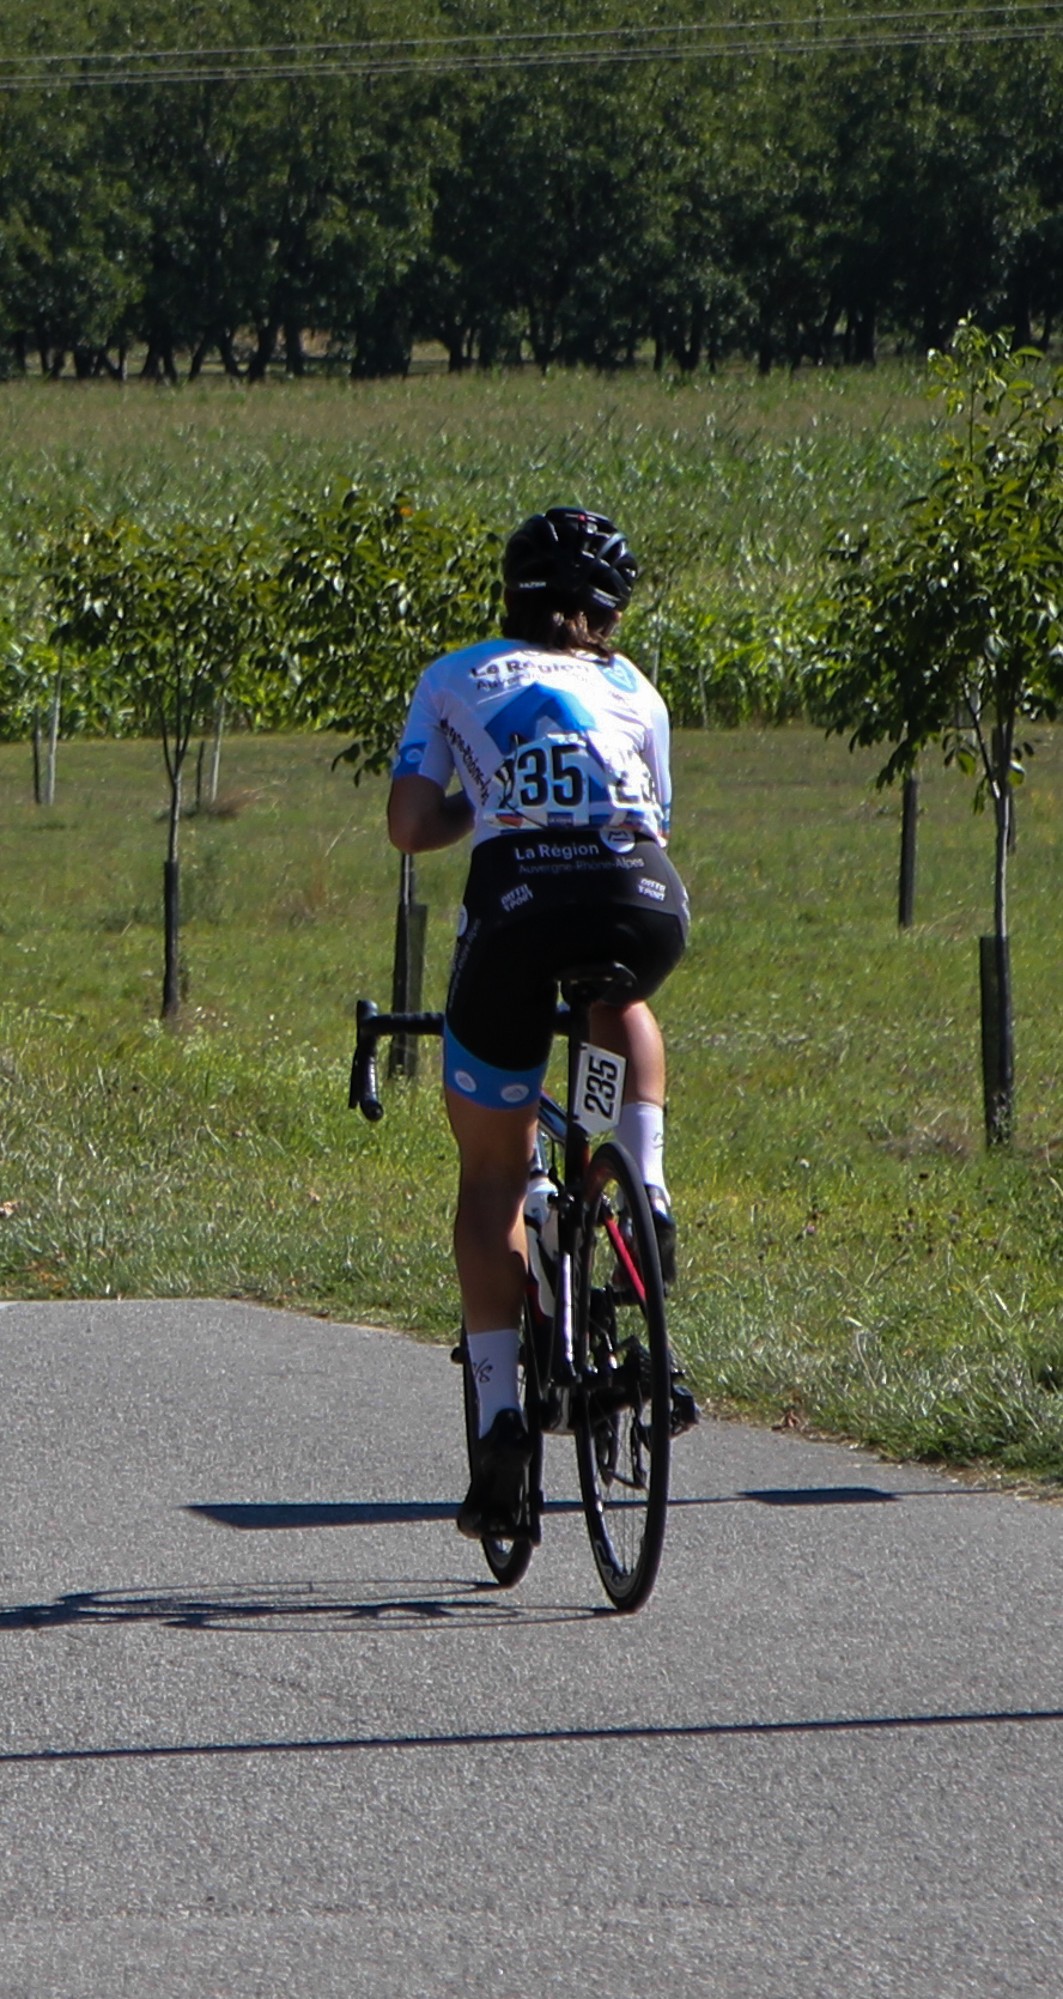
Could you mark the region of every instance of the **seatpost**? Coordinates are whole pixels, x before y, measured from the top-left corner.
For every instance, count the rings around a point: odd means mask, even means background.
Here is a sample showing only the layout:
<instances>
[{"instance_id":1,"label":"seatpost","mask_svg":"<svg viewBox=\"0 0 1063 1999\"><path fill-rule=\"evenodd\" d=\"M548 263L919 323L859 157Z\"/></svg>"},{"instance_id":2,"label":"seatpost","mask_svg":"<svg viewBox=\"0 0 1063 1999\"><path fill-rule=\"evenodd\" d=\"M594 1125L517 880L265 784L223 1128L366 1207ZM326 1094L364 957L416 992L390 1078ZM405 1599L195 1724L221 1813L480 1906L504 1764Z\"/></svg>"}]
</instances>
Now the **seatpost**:
<instances>
[{"instance_id":1,"label":"seatpost","mask_svg":"<svg viewBox=\"0 0 1063 1999\"><path fill-rule=\"evenodd\" d=\"M589 1020L589 1003L584 993L570 988L567 992L568 1082L564 1153L564 1176L558 1210L558 1269L553 1322L555 1345L553 1369L556 1384L563 1388L575 1380L573 1343L575 1230L580 1207L578 1196L573 1190L581 1186L587 1137L573 1117L573 1107L576 1101L579 1052L587 1036Z\"/></svg>"},{"instance_id":2,"label":"seatpost","mask_svg":"<svg viewBox=\"0 0 1063 1999\"><path fill-rule=\"evenodd\" d=\"M577 1100L577 1080L579 1055L588 1038L590 1006L583 993L576 991L569 994L568 1049L568 1117L566 1127L565 1156L565 1183L570 1186L578 1183L582 1176L586 1137L574 1119L572 1108Z\"/></svg>"}]
</instances>

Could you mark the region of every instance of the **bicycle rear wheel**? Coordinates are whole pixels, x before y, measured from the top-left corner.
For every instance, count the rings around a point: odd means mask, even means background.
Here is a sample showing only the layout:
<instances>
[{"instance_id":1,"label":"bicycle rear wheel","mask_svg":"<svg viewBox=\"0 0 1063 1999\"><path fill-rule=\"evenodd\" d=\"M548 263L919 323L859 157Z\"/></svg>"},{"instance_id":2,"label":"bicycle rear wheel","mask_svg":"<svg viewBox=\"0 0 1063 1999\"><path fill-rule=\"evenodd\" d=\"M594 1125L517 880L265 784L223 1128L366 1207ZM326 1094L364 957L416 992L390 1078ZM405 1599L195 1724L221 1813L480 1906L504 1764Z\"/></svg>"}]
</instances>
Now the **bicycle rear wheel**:
<instances>
[{"instance_id":1,"label":"bicycle rear wheel","mask_svg":"<svg viewBox=\"0 0 1063 1999\"><path fill-rule=\"evenodd\" d=\"M592 1154L584 1185L585 1212L577 1265L576 1350L584 1384L574 1419L577 1460L587 1530L601 1582L614 1608L633 1612L647 1600L655 1582L663 1547L667 1513L671 1433L671 1377L663 1289L655 1231L645 1190L624 1148L609 1141Z\"/></svg>"},{"instance_id":2,"label":"bicycle rear wheel","mask_svg":"<svg viewBox=\"0 0 1063 1999\"><path fill-rule=\"evenodd\" d=\"M538 1409L531 1406L536 1398L530 1394L524 1356L524 1344L531 1337L526 1309L522 1331L522 1352L519 1373L521 1400L526 1422L532 1441L532 1451L524 1497L522 1532L510 1539L489 1535L482 1536L481 1544L489 1569L501 1587L514 1587L526 1573L539 1538L539 1501L542 1467L542 1435ZM468 1362L464 1330L461 1339L463 1394L467 1449L471 1474L474 1464L474 1451L478 1434L478 1414L476 1392Z\"/></svg>"}]
</instances>

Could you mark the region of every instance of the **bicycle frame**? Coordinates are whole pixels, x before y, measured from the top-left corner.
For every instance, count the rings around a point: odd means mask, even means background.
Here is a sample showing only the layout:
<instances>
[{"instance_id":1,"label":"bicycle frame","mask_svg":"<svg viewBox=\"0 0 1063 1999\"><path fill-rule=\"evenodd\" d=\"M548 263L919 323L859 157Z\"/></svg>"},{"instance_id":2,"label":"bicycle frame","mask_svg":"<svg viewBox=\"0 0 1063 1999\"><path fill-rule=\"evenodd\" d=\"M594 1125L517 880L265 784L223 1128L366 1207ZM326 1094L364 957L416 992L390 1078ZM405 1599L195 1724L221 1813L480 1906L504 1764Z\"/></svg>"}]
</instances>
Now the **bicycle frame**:
<instances>
[{"instance_id":1,"label":"bicycle frame","mask_svg":"<svg viewBox=\"0 0 1063 1999\"><path fill-rule=\"evenodd\" d=\"M558 1275L545 1369L534 1356L540 1402L545 1405L552 1387L569 1388L576 1382L578 1358L574 1352L574 1282L582 1208L582 1189L590 1152L587 1134L570 1109L576 1100L579 1058L589 1039L589 1001L578 996L556 1010L555 1031L566 1038L568 1054L567 1108L543 1090L538 1107L538 1128L561 1152L563 1163L558 1205ZM419 1034L442 1036L445 1021L442 1013L379 1012L373 1001L359 1000L356 1007L357 1039L351 1073L348 1102L374 1123L383 1116L376 1077L376 1044L383 1036ZM644 1281L614 1216L604 1222L620 1267L640 1303L645 1299Z\"/></svg>"}]
</instances>

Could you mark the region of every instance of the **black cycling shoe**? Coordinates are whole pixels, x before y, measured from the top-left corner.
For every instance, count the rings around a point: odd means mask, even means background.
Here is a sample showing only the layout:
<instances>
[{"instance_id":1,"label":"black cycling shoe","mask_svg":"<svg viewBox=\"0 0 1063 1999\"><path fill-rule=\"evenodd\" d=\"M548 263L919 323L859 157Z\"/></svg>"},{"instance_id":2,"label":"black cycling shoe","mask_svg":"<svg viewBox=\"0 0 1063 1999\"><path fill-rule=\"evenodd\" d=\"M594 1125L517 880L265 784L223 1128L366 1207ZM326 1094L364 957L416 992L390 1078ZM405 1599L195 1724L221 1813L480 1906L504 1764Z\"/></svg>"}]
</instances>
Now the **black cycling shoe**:
<instances>
[{"instance_id":1,"label":"black cycling shoe","mask_svg":"<svg viewBox=\"0 0 1063 1999\"><path fill-rule=\"evenodd\" d=\"M475 1471L467 1494L457 1515L457 1528L466 1538L481 1540L487 1537L506 1540L515 1538L519 1532L523 1513L527 1470L532 1454L531 1441L519 1409L504 1409L498 1413L487 1433L477 1441Z\"/></svg>"},{"instance_id":2,"label":"black cycling shoe","mask_svg":"<svg viewBox=\"0 0 1063 1999\"><path fill-rule=\"evenodd\" d=\"M700 1420L700 1413L695 1398L683 1379L683 1370L673 1361L671 1367L671 1434L677 1436L696 1426Z\"/></svg>"}]
</instances>

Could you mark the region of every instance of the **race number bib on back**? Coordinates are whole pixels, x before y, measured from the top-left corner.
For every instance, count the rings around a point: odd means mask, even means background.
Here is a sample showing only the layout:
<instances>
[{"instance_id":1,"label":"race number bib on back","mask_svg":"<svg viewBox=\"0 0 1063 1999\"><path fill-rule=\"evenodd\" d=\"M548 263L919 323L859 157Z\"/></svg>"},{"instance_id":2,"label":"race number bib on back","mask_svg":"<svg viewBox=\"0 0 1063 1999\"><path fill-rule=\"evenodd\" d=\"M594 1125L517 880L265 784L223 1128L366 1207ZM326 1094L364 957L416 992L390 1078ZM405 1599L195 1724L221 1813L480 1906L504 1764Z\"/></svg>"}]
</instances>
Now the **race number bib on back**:
<instances>
[{"instance_id":1,"label":"race number bib on back","mask_svg":"<svg viewBox=\"0 0 1063 1999\"><path fill-rule=\"evenodd\" d=\"M497 825L608 825L639 811L653 795L649 775L638 756L619 750L612 756L598 755L582 735L543 735L515 747L495 774L496 797L487 814Z\"/></svg>"},{"instance_id":2,"label":"race number bib on back","mask_svg":"<svg viewBox=\"0 0 1063 1999\"><path fill-rule=\"evenodd\" d=\"M592 783L591 762L585 742L579 737L550 737L520 746L509 760L502 803L517 806L523 817L549 815L550 809L577 812L589 803Z\"/></svg>"}]
</instances>

